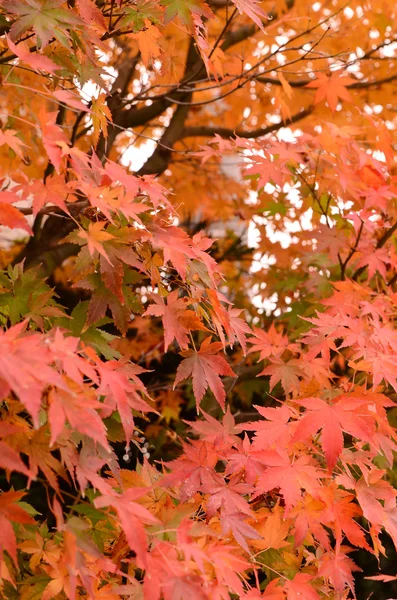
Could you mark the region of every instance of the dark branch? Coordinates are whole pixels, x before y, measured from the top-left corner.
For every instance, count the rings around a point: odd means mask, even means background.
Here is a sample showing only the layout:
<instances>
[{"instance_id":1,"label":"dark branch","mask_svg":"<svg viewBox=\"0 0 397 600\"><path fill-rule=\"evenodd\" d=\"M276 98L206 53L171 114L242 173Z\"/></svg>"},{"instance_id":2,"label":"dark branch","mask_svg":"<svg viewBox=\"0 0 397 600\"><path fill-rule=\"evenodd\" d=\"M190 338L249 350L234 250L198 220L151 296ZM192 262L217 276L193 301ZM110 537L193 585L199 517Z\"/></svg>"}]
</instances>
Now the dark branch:
<instances>
[{"instance_id":1,"label":"dark branch","mask_svg":"<svg viewBox=\"0 0 397 600\"><path fill-rule=\"evenodd\" d=\"M357 81L353 83L346 86L346 88L351 89L364 89L392 82L397 79L397 73L384 78L377 80ZM257 82L279 86L282 86L281 80L274 78L262 76L258 76L254 78ZM288 81L288 84L293 88L300 88L304 87L314 80L312 79L305 79L307 80L292 81Z\"/></svg>"},{"instance_id":2,"label":"dark branch","mask_svg":"<svg viewBox=\"0 0 397 600\"><path fill-rule=\"evenodd\" d=\"M254 130L234 130L222 127L214 127L204 126L188 127L184 128L180 139L190 137L212 137L216 134L224 138L239 137L248 139L262 137L289 125L281 121L280 123L274 124L264 127L258 128ZM296 123L309 115L313 110L312 106L301 110L290 118L289 123Z\"/></svg>"}]
</instances>

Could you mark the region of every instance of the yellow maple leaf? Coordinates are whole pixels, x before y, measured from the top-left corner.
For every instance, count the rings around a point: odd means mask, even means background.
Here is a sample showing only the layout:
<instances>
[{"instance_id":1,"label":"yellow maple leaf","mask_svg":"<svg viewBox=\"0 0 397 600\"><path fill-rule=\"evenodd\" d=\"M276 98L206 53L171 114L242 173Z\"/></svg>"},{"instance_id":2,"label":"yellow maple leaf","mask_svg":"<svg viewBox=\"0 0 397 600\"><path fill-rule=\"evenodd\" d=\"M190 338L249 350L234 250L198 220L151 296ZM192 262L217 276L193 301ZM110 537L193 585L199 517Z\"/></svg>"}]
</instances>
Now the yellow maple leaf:
<instances>
[{"instance_id":1,"label":"yellow maple leaf","mask_svg":"<svg viewBox=\"0 0 397 600\"><path fill-rule=\"evenodd\" d=\"M88 231L81 229L80 230L77 235L82 239L86 240L88 247L89 252L92 257L95 251L96 251L105 258L110 263L109 259L103 247L103 242L108 241L115 237L102 229L106 223L98 221L99 222L92 222L89 224Z\"/></svg>"},{"instance_id":2,"label":"yellow maple leaf","mask_svg":"<svg viewBox=\"0 0 397 600\"><path fill-rule=\"evenodd\" d=\"M106 94L102 93L97 98L92 100L91 114L91 118L93 126L93 137L94 145L96 146L98 142L100 134L102 134L104 138L107 138L108 130L108 121L112 123L112 116L110 111L105 102L106 98Z\"/></svg>"}]
</instances>

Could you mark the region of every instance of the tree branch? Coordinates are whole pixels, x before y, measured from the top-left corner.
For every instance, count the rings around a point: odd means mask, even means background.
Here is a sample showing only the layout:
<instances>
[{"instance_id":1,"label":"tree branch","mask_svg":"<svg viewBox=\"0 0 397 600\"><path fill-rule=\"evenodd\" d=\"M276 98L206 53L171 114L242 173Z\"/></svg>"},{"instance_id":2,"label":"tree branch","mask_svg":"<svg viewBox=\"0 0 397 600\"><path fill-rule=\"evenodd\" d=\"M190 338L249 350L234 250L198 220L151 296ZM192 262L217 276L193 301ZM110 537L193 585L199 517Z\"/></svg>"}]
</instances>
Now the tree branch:
<instances>
[{"instance_id":1,"label":"tree branch","mask_svg":"<svg viewBox=\"0 0 397 600\"><path fill-rule=\"evenodd\" d=\"M377 80L361 81L357 81L353 83L345 86L350 89L365 89L371 87L376 86L395 81L397 78L397 73L384 78ZM263 76L258 76L254 78L257 82L279 86L283 86L280 80L276 78L267 77ZM288 81L288 85L293 88L300 88L304 87L314 80L312 79L308 79L306 80L292 81Z\"/></svg>"},{"instance_id":2,"label":"tree branch","mask_svg":"<svg viewBox=\"0 0 397 600\"><path fill-rule=\"evenodd\" d=\"M190 137L212 137L216 134L223 138L238 137L245 138L245 139L262 137L289 125L281 121L280 123L274 124L264 127L258 128L254 130L234 130L222 127L214 127L204 126L188 127L184 128L180 139ZM299 121L309 115L313 111L313 107L308 107L293 115L289 121L289 123L294 123Z\"/></svg>"},{"instance_id":3,"label":"tree branch","mask_svg":"<svg viewBox=\"0 0 397 600\"><path fill-rule=\"evenodd\" d=\"M137 175L154 174L159 175L166 170L171 159L172 151L172 147L177 140L181 139L182 133L184 128L184 124L189 112L189 106L184 105L177 107L171 120L163 135L159 141L156 149L143 166L138 172Z\"/></svg>"}]
</instances>

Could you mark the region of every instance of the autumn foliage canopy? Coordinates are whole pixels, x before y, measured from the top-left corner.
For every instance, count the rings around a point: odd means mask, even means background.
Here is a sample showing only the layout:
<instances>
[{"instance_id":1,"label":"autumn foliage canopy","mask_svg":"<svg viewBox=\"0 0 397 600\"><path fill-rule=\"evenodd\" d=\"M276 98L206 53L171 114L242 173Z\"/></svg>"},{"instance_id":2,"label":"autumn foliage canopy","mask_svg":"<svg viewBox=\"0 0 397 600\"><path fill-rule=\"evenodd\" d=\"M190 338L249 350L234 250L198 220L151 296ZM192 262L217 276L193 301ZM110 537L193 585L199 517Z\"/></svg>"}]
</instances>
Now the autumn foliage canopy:
<instances>
[{"instance_id":1,"label":"autumn foliage canopy","mask_svg":"<svg viewBox=\"0 0 397 600\"><path fill-rule=\"evenodd\" d=\"M397 534L397 473L393 468L397 442L397 236L397 156L396 152L397 8L388 0L263 0L0 0L0 597L9 600L228 600L305 600L386 598L384 589L395 590Z\"/></svg>"}]
</instances>

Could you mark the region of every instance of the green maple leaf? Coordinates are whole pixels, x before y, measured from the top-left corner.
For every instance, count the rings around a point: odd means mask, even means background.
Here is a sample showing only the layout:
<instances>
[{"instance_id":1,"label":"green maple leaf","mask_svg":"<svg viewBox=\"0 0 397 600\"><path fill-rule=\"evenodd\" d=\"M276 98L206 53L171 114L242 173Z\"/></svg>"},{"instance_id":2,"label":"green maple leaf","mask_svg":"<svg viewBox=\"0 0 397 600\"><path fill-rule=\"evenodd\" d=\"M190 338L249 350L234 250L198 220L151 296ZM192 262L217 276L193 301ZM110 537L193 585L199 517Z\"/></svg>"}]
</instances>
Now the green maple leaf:
<instances>
[{"instance_id":1,"label":"green maple leaf","mask_svg":"<svg viewBox=\"0 0 397 600\"><path fill-rule=\"evenodd\" d=\"M198 0L162 0L161 4L166 8L165 17L166 21L170 21L177 16L185 25L191 25L192 21L192 14L195 14L209 18L214 14L212 12L205 2Z\"/></svg>"},{"instance_id":2,"label":"green maple leaf","mask_svg":"<svg viewBox=\"0 0 397 600\"><path fill-rule=\"evenodd\" d=\"M63 0L44 0L44 2L37 0L26 0L26 2L5 0L2 5L5 10L20 17L13 24L10 30L10 37L15 40L29 29L33 28L37 37L37 48L43 48L48 44L51 38L55 37L63 46L68 46L69 36L66 30L71 27L83 26L83 21L72 11L60 7L64 4Z\"/></svg>"},{"instance_id":3,"label":"green maple leaf","mask_svg":"<svg viewBox=\"0 0 397 600\"><path fill-rule=\"evenodd\" d=\"M125 10L125 14L121 20L119 27L122 29L127 26L135 31L142 31L146 25L145 21L149 21L154 24L159 24L162 19L162 11L157 2L153 0L138 0L134 7L127 7Z\"/></svg>"},{"instance_id":4,"label":"green maple leaf","mask_svg":"<svg viewBox=\"0 0 397 600\"><path fill-rule=\"evenodd\" d=\"M39 278L39 268L35 267L24 272L21 265L17 265L14 267L8 267L8 277L3 270L0 274L0 283L1 287L0 298L0 314L8 316L12 325L14 325L24 318L29 318L42 328L51 322L51 318L61 316L63 312L61 307L54 298L56 295L54 291L44 280Z\"/></svg>"},{"instance_id":5,"label":"green maple leaf","mask_svg":"<svg viewBox=\"0 0 397 600\"><path fill-rule=\"evenodd\" d=\"M120 357L119 353L108 345L117 337L100 328L112 322L110 318L104 317L91 325L87 325L87 316L89 301L79 302L73 310L70 318L65 317L57 320L56 325L69 331L71 335L78 337L87 345L91 346L108 360L111 360Z\"/></svg>"}]
</instances>

